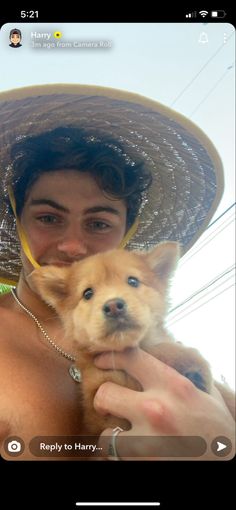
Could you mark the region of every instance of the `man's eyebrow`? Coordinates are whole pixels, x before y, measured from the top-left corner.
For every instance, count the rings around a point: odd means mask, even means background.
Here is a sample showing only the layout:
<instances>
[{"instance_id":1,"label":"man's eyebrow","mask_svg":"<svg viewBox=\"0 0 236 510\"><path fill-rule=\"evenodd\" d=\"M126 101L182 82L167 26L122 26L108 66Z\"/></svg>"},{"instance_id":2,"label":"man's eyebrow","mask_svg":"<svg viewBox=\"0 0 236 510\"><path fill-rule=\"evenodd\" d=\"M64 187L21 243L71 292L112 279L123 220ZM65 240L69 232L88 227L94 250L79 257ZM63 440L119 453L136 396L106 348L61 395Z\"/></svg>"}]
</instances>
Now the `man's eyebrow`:
<instances>
[{"instance_id":1,"label":"man's eyebrow","mask_svg":"<svg viewBox=\"0 0 236 510\"><path fill-rule=\"evenodd\" d=\"M70 212L69 209L68 209L54 201L55 200L41 198L43 199L32 199L29 204L30 206L39 205L48 205L58 210L68 213Z\"/></svg>"},{"instance_id":2,"label":"man's eyebrow","mask_svg":"<svg viewBox=\"0 0 236 510\"><path fill-rule=\"evenodd\" d=\"M48 205L60 211L68 213L71 211L67 208L50 199L43 198L41 199L33 199L31 200L29 205L31 206L38 205ZM87 214L103 212L107 212L119 216L120 214L119 210L110 206L100 205L101 206L96 206L86 209L85 209L84 213Z\"/></svg>"},{"instance_id":3,"label":"man's eyebrow","mask_svg":"<svg viewBox=\"0 0 236 510\"><path fill-rule=\"evenodd\" d=\"M115 208L108 206L95 206L90 208L89 208L85 210L85 214L95 213L102 212L106 212L114 214L118 216L120 215L120 212Z\"/></svg>"}]
</instances>

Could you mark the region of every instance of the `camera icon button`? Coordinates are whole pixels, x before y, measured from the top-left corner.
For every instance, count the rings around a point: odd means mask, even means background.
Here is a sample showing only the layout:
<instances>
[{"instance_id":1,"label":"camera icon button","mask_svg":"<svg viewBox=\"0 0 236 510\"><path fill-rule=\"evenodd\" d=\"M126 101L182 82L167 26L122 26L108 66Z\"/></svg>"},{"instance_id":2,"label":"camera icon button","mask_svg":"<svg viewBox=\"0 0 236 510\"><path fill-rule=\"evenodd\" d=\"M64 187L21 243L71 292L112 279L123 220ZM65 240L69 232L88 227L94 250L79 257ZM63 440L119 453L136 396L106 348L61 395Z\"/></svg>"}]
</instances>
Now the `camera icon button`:
<instances>
[{"instance_id":1,"label":"camera icon button","mask_svg":"<svg viewBox=\"0 0 236 510\"><path fill-rule=\"evenodd\" d=\"M25 448L25 446L24 442L20 437L16 436L13 436L9 437L5 440L4 445L5 452L12 457L16 457L22 455L23 452Z\"/></svg>"}]
</instances>

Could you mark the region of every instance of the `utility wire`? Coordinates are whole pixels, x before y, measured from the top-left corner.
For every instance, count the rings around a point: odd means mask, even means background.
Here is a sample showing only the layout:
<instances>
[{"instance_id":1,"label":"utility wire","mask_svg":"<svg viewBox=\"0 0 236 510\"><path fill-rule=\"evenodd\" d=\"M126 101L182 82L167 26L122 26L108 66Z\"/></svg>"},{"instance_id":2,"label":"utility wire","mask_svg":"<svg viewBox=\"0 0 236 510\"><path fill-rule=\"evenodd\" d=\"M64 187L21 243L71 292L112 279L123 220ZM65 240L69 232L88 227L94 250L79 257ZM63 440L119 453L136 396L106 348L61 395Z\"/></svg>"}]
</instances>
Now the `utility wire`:
<instances>
[{"instance_id":1,"label":"utility wire","mask_svg":"<svg viewBox=\"0 0 236 510\"><path fill-rule=\"evenodd\" d=\"M226 291L235 286L235 284L232 284L225 289L214 296L208 300L201 304L197 307L190 311L186 314L179 318L175 321L174 321L169 324L168 322L168 327L172 326L175 323L181 320L187 316L194 312L203 306L217 297L222 294Z\"/></svg>"},{"instance_id":2,"label":"utility wire","mask_svg":"<svg viewBox=\"0 0 236 510\"><path fill-rule=\"evenodd\" d=\"M188 315L188 311L190 308L190 312L192 307L196 305L196 303L203 301L207 296L211 294L224 285L230 280L234 279L235 281L235 277L234 275L230 275L229 277L225 279L217 285L216 285L203 295L196 299L191 303L190 303L181 310L178 311L173 317L167 318L168 322L168 323L172 324L178 322L179 319L184 315L184 316ZM220 295L222 291L217 293L213 296ZM204 300L203 304L206 302ZM234 286L234 283L231 285Z\"/></svg>"},{"instance_id":3,"label":"utility wire","mask_svg":"<svg viewBox=\"0 0 236 510\"><path fill-rule=\"evenodd\" d=\"M212 294L214 289L215 290L221 287L228 281L232 279L232 277L229 277L228 279L221 283L213 289L207 293L206 293L204 297L204 302L202 297L198 299L193 303L189 305L175 316L169 319L167 316L167 322L168 326L172 326L174 324L178 323L183 317L187 317L189 314L203 306L208 303L216 297L221 295L225 290L225 288L224 288L218 292L213 295ZM210 299L206 300L205 299L208 295L212 295ZM233 285L228 286L227 289L234 287L234 283L231 284ZM200 302L201 303L200 305L196 307L195 305Z\"/></svg>"},{"instance_id":4,"label":"utility wire","mask_svg":"<svg viewBox=\"0 0 236 510\"><path fill-rule=\"evenodd\" d=\"M194 82L197 78L203 71L208 65L222 49L224 47L225 49L225 44L224 42L208 60L197 73L184 88L177 96L174 100L170 105L172 107L182 96L190 87ZM234 32L231 32L233 33L229 36L228 41L229 41L234 34Z\"/></svg>"},{"instance_id":5,"label":"utility wire","mask_svg":"<svg viewBox=\"0 0 236 510\"><path fill-rule=\"evenodd\" d=\"M203 239L199 240L189 253L184 256L182 260L181 258L180 265L180 267L190 260L197 253L203 248L214 238L231 224L234 220L234 213L227 218L217 227L215 231L211 232L206 236L204 235L206 231L219 221L223 216L231 210L236 205L236 201L234 203L222 212L205 230L203 234ZM226 223L225 227L221 228L225 223ZM210 240L207 242L208 238Z\"/></svg>"},{"instance_id":6,"label":"utility wire","mask_svg":"<svg viewBox=\"0 0 236 510\"><path fill-rule=\"evenodd\" d=\"M173 312L181 307L196 297L203 292L204 292L212 286L216 284L219 280L223 278L230 273L235 270L235 265L233 265L229 267L224 271L218 275L213 279L195 292L188 297L183 301L170 310L169 314L173 313Z\"/></svg>"},{"instance_id":7,"label":"utility wire","mask_svg":"<svg viewBox=\"0 0 236 510\"><path fill-rule=\"evenodd\" d=\"M234 286L234 284L232 284L203 303L186 313L185 313L188 308L190 308L210 294L223 285L235 275L231 275L226 280L224 277L236 268L231 266L206 285L197 291L171 310L170 314L193 299L198 295L204 292L206 293L202 296L201 296L191 304L191 303L183 310L178 312L174 317L170 318L171 324L173 324L200 308L227 290ZM192 79L177 96L170 105L172 107L189 88L208 65L222 49L226 45L223 43ZM235 220L230 218L230 221L226 220L226 225L217 227L214 233L213 232L202 242L191 256L184 260L184 262L188 261L191 258L230 225ZM199 108L233 67L235 63L232 63L214 85L202 100L195 108L190 115L190 118ZM231 208L235 206L235 202L230 206L204 230L207 230L220 220ZM215 285L221 278L224 278L217 286ZM233 31L228 40L234 35ZM213 286L208 292L205 291ZM183 313L182 317L178 317Z\"/></svg>"},{"instance_id":8,"label":"utility wire","mask_svg":"<svg viewBox=\"0 0 236 510\"><path fill-rule=\"evenodd\" d=\"M221 214L221 215L216 218L213 222L209 224L205 230L208 230L210 228L225 215L228 211L234 207L235 207L236 203L235 201L234 203L225 210Z\"/></svg>"},{"instance_id":9,"label":"utility wire","mask_svg":"<svg viewBox=\"0 0 236 510\"><path fill-rule=\"evenodd\" d=\"M221 294L221 292L212 297L211 299L206 301L186 314L187 309L193 307L198 301L205 300L206 296L215 291L219 287L223 286L230 279L234 278L234 274L230 274L229 278L224 278L235 270L235 265L233 264L227 268L214 278L202 287L192 294L179 304L175 307L171 309L168 315L168 324L173 324L184 317L196 310L202 306L207 303L216 296ZM221 228L222 224L217 228L211 237L207 242L203 242L201 247L191 255L193 256L201 249L207 244L215 237L231 224L233 220L227 221L230 219L226 217L226 221L222 222L227 224ZM225 210L212 224L213 225L223 217L235 204L233 204ZM179 311L175 315L169 318L169 316L177 310ZM180 308L187 304L188 302L188 306L181 310ZM217 281L224 279L225 279L219 283L221 284L216 285ZM201 294L202 294L196 301L196 297ZM227 287L227 289L235 285L233 283L231 286ZM207 293L207 289L210 289ZM224 289L222 292L226 291ZM191 303L189 302L195 300Z\"/></svg>"},{"instance_id":10,"label":"utility wire","mask_svg":"<svg viewBox=\"0 0 236 510\"><path fill-rule=\"evenodd\" d=\"M217 81L214 85L209 91L198 104L191 113L190 112L189 118L193 118L192 117L200 107L211 94L219 84L226 76L228 74L229 70L233 68L234 64L233 62L226 70L223 74Z\"/></svg>"},{"instance_id":11,"label":"utility wire","mask_svg":"<svg viewBox=\"0 0 236 510\"><path fill-rule=\"evenodd\" d=\"M218 227L216 231L211 233L211 235L207 236L207 238L201 241L201 243L197 246L195 248L194 252L190 253L188 257L187 257L183 259L185 260L181 261L181 267L187 262L191 259L200 251L206 246L221 233L231 224L234 223L234 219L230 220L232 221L228 221L228 222L224 227L220 228L220 226Z\"/></svg>"}]
</instances>

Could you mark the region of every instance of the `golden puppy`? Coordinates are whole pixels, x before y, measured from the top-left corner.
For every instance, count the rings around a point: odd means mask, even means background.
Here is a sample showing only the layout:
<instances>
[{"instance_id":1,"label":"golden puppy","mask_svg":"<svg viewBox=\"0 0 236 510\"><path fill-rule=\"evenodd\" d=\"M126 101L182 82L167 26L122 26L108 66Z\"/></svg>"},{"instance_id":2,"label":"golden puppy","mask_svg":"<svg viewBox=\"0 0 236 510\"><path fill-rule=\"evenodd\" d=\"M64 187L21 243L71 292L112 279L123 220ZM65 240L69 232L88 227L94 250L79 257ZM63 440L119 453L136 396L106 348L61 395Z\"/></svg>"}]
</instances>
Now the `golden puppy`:
<instances>
[{"instance_id":1,"label":"golden puppy","mask_svg":"<svg viewBox=\"0 0 236 510\"><path fill-rule=\"evenodd\" d=\"M164 242L148 253L134 252L119 249L97 254L75 263L68 267L44 266L32 273L31 278L35 288L45 302L54 307L61 318L64 328L66 337L74 339L77 356L76 364L80 368L82 375L80 390L82 395L84 427L85 432L97 435L105 428L119 426L128 429L130 424L125 420L111 416L99 416L93 406L94 395L101 384L108 380L141 391L139 383L120 370L100 370L94 366L93 359L96 354L106 351L121 351L128 347L140 347L174 368L189 379L201 390L209 392L211 387L212 379L208 364L195 349L185 347L175 342L165 329L164 324L168 303L168 288L171 277L176 267L179 256L179 245L173 242Z\"/></svg>"}]
</instances>

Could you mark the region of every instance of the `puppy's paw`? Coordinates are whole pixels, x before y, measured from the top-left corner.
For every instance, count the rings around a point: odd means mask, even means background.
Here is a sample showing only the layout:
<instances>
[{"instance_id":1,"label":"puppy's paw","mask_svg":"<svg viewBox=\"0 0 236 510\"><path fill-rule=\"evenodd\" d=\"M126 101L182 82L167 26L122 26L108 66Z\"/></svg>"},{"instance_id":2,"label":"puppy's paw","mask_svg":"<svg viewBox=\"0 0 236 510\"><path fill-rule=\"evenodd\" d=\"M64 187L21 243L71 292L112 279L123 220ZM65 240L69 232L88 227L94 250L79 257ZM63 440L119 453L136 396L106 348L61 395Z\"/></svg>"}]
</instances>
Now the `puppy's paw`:
<instances>
[{"instance_id":1,"label":"puppy's paw","mask_svg":"<svg viewBox=\"0 0 236 510\"><path fill-rule=\"evenodd\" d=\"M201 355L197 349L186 347L179 343L165 342L167 343L161 343L151 347L151 349L147 349L147 351L161 361L172 367L182 375L189 379L197 388L205 392L210 393L212 384L212 377L209 364Z\"/></svg>"},{"instance_id":2,"label":"puppy's paw","mask_svg":"<svg viewBox=\"0 0 236 510\"><path fill-rule=\"evenodd\" d=\"M202 367L197 368L196 366L194 369L186 370L188 371L183 371L182 374L183 375L187 378L199 389L207 393L209 393L211 388L211 384L209 382L209 377L205 370L203 371L206 373L201 373L203 372Z\"/></svg>"}]
</instances>

